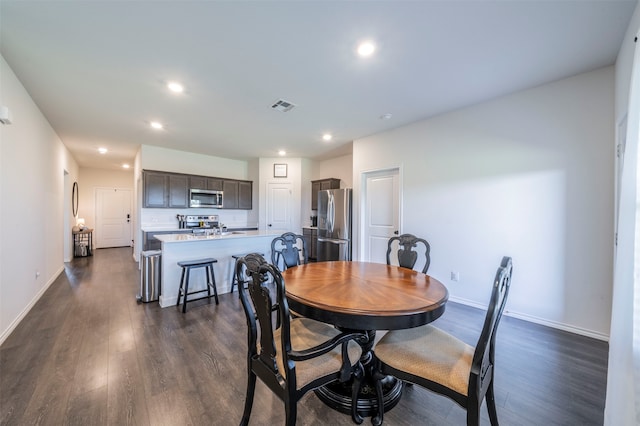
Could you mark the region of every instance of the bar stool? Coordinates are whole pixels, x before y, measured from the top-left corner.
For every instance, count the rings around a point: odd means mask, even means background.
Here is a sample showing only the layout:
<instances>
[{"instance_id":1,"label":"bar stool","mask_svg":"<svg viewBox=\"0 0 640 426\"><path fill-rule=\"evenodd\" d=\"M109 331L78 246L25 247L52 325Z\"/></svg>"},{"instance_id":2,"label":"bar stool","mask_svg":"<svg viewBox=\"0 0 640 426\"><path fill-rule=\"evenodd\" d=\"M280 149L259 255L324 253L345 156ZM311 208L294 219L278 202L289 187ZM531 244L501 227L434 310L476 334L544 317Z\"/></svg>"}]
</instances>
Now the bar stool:
<instances>
[{"instance_id":1,"label":"bar stool","mask_svg":"<svg viewBox=\"0 0 640 426\"><path fill-rule=\"evenodd\" d=\"M181 297L183 298L183 307L182 312L185 313L186 311L187 302L190 302L207 298L210 300L211 294L211 288L213 288L216 305L219 303L213 268L213 264L217 263L217 259L211 258L205 258L203 259L192 260L177 262L177 263L182 269L182 271L178 298L176 306L179 306ZM193 292L188 292L189 284L190 270L196 268L206 268L207 285L206 289ZM196 294L205 292L206 291L208 295L199 298L187 300L188 295Z\"/></svg>"},{"instance_id":2,"label":"bar stool","mask_svg":"<svg viewBox=\"0 0 640 426\"><path fill-rule=\"evenodd\" d=\"M235 285L238 284L239 286L239 282L237 274L237 267L238 259L239 259L245 256L250 253L246 253L242 254L238 254L232 255L232 258L235 259L233 270L232 279L232 283L230 292L233 293ZM256 253L262 255L260 256L264 256L264 254L262 253Z\"/></svg>"}]
</instances>

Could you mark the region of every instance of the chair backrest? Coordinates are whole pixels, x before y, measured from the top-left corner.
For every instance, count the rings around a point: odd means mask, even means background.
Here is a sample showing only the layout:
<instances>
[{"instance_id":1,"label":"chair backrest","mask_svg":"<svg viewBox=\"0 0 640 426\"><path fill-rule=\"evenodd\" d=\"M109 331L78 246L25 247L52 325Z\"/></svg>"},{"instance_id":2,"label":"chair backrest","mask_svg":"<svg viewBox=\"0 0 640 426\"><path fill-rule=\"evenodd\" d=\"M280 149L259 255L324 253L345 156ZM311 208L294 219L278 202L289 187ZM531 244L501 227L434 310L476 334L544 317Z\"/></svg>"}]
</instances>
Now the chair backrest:
<instances>
[{"instance_id":1,"label":"chair backrest","mask_svg":"<svg viewBox=\"0 0 640 426\"><path fill-rule=\"evenodd\" d=\"M248 351L249 363L254 364L252 368L256 370L256 363L260 364L259 371L271 373L266 378L264 374L258 374L265 383L275 392L283 391L284 378L293 378L293 385L295 390L295 368L292 363L286 362L287 354L291 351L290 334L290 318L288 304L285 296L284 281L277 267L270 264L258 253L253 253L240 258L237 263L237 275L246 277L247 283L247 289L243 285L239 285L239 293L246 317L249 330L248 337ZM277 367L276 356L277 351L282 351L282 356L285 361L284 365L289 367L290 371L280 372ZM281 339L276 341L274 337L274 331L280 326Z\"/></svg>"},{"instance_id":2,"label":"chair backrest","mask_svg":"<svg viewBox=\"0 0 640 426\"><path fill-rule=\"evenodd\" d=\"M506 304L508 294L511 282L512 270L512 258L505 256L502 260L495 277L489 306L486 315L482 331L476 346L472 363L469 385L469 397L484 394L484 388L483 377L489 379L494 376L492 370L494 364L496 331Z\"/></svg>"},{"instance_id":3,"label":"chair backrest","mask_svg":"<svg viewBox=\"0 0 640 426\"><path fill-rule=\"evenodd\" d=\"M388 242L388 247L386 255L386 261L389 266L391 263L391 253L396 240L398 243L397 258L399 266L406 268L413 269L418 258L418 245L422 244L424 248L425 264L421 272L426 274L427 271L430 265L430 245L426 240L411 234L403 234L401 235L390 238Z\"/></svg>"},{"instance_id":4,"label":"chair backrest","mask_svg":"<svg viewBox=\"0 0 640 426\"><path fill-rule=\"evenodd\" d=\"M303 236L291 232L287 232L278 237L274 238L271 245L271 254L272 264L283 271L290 267L296 266L302 264L306 264L308 261L308 254L306 241Z\"/></svg>"}]
</instances>

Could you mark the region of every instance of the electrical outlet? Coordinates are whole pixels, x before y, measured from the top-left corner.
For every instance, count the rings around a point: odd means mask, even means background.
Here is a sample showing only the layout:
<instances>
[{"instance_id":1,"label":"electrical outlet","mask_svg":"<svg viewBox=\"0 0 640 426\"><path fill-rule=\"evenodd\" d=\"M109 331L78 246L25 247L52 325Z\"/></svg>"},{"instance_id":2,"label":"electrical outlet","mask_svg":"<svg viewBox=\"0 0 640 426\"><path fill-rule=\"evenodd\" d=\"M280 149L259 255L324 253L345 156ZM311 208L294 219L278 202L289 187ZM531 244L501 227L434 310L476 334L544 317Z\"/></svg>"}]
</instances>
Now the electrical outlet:
<instances>
[{"instance_id":1,"label":"electrical outlet","mask_svg":"<svg viewBox=\"0 0 640 426\"><path fill-rule=\"evenodd\" d=\"M458 282L460 279L460 275L458 271L451 271L450 277L451 281Z\"/></svg>"}]
</instances>

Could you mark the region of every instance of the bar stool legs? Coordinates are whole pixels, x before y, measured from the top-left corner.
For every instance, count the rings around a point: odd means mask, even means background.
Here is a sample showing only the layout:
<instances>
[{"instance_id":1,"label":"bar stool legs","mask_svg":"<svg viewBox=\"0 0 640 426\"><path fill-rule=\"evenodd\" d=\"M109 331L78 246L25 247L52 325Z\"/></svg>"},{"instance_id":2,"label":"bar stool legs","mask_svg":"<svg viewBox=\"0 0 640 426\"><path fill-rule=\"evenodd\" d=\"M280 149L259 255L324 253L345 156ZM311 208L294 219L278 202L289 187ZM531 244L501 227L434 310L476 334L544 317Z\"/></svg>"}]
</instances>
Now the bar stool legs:
<instances>
[{"instance_id":1,"label":"bar stool legs","mask_svg":"<svg viewBox=\"0 0 640 426\"><path fill-rule=\"evenodd\" d=\"M210 300L211 296L211 288L213 291L216 305L219 303L215 279L215 275L213 269L213 264L217 263L217 259L209 258L194 260L177 262L182 269L180 285L176 306L180 306L180 300L183 299L183 305L182 312L186 313L187 302L204 299L205 297ZM206 274L206 289L193 292L189 292L189 286L190 270L193 268L205 268ZM194 299L188 299L187 296L204 292L206 291L208 295Z\"/></svg>"}]
</instances>

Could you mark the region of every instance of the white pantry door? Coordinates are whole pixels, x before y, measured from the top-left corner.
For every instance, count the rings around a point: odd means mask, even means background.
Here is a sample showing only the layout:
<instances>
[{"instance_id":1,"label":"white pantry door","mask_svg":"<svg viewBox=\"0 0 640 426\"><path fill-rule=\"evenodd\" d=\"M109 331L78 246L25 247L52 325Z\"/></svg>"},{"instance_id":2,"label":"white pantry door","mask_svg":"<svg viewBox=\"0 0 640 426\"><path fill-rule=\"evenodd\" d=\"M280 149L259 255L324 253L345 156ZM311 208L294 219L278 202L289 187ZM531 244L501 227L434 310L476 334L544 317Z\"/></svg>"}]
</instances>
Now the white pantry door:
<instances>
[{"instance_id":1,"label":"white pantry door","mask_svg":"<svg viewBox=\"0 0 640 426\"><path fill-rule=\"evenodd\" d=\"M386 263L386 252L389 238L399 233L400 204L399 175L399 169L391 169L366 173L364 190L365 206L362 219L364 226L363 247L361 251L364 261Z\"/></svg>"},{"instance_id":2,"label":"white pantry door","mask_svg":"<svg viewBox=\"0 0 640 426\"><path fill-rule=\"evenodd\" d=\"M267 230L277 230L290 231L291 225L292 199L292 187L291 183L267 183Z\"/></svg>"},{"instance_id":3,"label":"white pantry door","mask_svg":"<svg viewBox=\"0 0 640 426\"><path fill-rule=\"evenodd\" d=\"M97 248L120 247L129 246L132 244L131 233L131 190L127 189L108 188L98 188L96 191L96 222L95 243Z\"/></svg>"}]
</instances>

